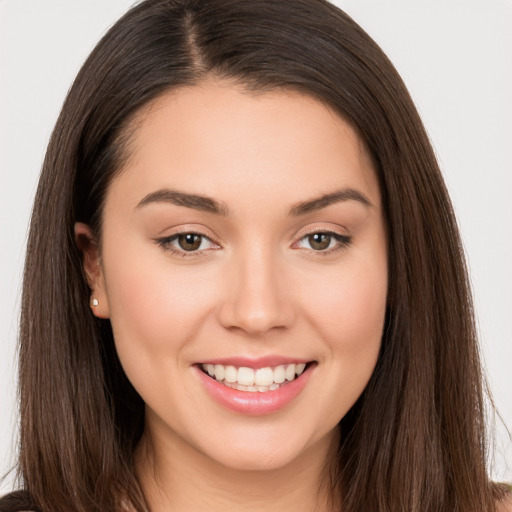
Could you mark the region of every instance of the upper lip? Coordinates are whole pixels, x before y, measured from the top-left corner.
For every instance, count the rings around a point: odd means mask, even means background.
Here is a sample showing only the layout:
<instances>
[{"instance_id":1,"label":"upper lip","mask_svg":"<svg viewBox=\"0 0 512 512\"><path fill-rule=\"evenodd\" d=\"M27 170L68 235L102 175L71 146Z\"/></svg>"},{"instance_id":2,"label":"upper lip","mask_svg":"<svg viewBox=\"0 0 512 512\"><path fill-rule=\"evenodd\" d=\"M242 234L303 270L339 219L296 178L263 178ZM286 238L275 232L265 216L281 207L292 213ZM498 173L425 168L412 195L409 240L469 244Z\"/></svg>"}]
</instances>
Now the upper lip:
<instances>
[{"instance_id":1,"label":"upper lip","mask_svg":"<svg viewBox=\"0 0 512 512\"><path fill-rule=\"evenodd\" d=\"M206 364L241 367L245 367L255 369L269 367L273 367L290 364L299 364L303 363L306 364L313 361L310 359L298 358L294 357L277 355L270 355L258 358L252 358L241 356L233 356L221 358L206 359L199 362L196 364Z\"/></svg>"}]
</instances>

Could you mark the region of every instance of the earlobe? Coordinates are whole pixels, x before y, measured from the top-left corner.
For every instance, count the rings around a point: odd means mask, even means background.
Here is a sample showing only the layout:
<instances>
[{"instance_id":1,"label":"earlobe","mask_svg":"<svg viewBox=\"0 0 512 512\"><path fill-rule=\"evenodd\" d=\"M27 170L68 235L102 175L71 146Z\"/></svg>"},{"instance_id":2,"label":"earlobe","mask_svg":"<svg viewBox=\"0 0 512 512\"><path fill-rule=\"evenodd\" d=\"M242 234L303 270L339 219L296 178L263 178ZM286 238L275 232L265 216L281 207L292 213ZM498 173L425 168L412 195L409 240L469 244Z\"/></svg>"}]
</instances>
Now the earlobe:
<instances>
[{"instance_id":1,"label":"earlobe","mask_svg":"<svg viewBox=\"0 0 512 512\"><path fill-rule=\"evenodd\" d=\"M79 250L82 254L82 264L86 280L91 292L89 304L94 315L99 318L109 318L110 314L103 272L103 268L101 262L99 246L91 228L87 224L78 222L74 225L75 241Z\"/></svg>"}]
</instances>

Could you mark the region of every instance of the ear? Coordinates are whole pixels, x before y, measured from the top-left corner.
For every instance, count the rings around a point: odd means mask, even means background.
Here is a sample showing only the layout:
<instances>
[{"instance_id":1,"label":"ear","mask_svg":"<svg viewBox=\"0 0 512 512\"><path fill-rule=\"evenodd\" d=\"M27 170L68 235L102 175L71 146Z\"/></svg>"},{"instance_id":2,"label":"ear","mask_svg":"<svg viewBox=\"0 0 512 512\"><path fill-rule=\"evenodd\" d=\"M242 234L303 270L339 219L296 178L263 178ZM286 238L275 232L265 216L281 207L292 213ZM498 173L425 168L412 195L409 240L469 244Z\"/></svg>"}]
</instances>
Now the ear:
<instances>
[{"instance_id":1,"label":"ear","mask_svg":"<svg viewBox=\"0 0 512 512\"><path fill-rule=\"evenodd\" d=\"M105 284L104 273L100 255L99 246L90 227L86 224L77 222L74 227L75 241L83 257L82 262L84 273L91 291L90 304L92 312L96 317L105 319L110 317L110 312Z\"/></svg>"}]
</instances>

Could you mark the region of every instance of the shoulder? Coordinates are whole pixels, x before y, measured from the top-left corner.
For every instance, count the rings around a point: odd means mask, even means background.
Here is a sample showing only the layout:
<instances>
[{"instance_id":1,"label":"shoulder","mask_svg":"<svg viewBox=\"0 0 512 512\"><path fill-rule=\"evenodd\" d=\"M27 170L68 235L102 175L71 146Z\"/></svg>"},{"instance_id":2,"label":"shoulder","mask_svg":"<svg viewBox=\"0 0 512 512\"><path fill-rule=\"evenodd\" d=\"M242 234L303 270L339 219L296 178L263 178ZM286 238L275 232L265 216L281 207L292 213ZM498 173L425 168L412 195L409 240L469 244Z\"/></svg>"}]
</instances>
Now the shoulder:
<instances>
[{"instance_id":1,"label":"shoulder","mask_svg":"<svg viewBox=\"0 0 512 512\"><path fill-rule=\"evenodd\" d=\"M505 494L502 499L499 500L496 505L496 512L512 512L512 486L508 484L507 483L508 490Z\"/></svg>"},{"instance_id":2,"label":"shoulder","mask_svg":"<svg viewBox=\"0 0 512 512\"><path fill-rule=\"evenodd\" d=\"M497 503L496 510L496 512L512 512L512 498L510 497L509 497Z\"/></svg>"}]
</instances>

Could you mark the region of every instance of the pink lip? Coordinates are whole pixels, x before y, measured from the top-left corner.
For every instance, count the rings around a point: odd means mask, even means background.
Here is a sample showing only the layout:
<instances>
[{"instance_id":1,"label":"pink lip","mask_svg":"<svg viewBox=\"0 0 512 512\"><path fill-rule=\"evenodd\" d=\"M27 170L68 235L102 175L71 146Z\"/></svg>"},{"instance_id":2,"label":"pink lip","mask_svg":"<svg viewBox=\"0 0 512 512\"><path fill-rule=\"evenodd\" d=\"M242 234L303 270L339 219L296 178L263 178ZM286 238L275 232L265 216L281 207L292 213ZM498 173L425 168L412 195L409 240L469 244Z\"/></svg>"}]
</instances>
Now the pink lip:
<instances>
[{"instance_id":1,"label":"pink lip","mask_svg":"<svg viewBox=\"0 0 512 512\"><path fill-rule=\"evenodd\" d=\"M272 355L258 358L236 357L222 358L202 361L198 364L208 364L228 366L229 365L237 367L246 367L254 369L269 367L275 367L281 365L307 363L311 360L297 359L292 359L288 357Z\"/></svg>"},{"instance_id":2,"label":"pink lip","mask_svg":"<svg viewBox=\"0 0 512 512\"><path fill-rule=\"evenodd\" d=\"M210 377L201 370L199 366L195 366L199 378L209 395L220 404L236 412L254 416L274 413L282 409L298 396L306 385L316 365L312 364L301 375L290 382L273 391L261 392L257 392L241 391L230 388ZM265 366L273 366L275 365L266 361ZM233 364L234 358L228 361L235 366L239 366L238 364ZM257 365L256 368L266 367ZM240 366L249 366L245 363Z\"/></svg>"}]
</instances>

